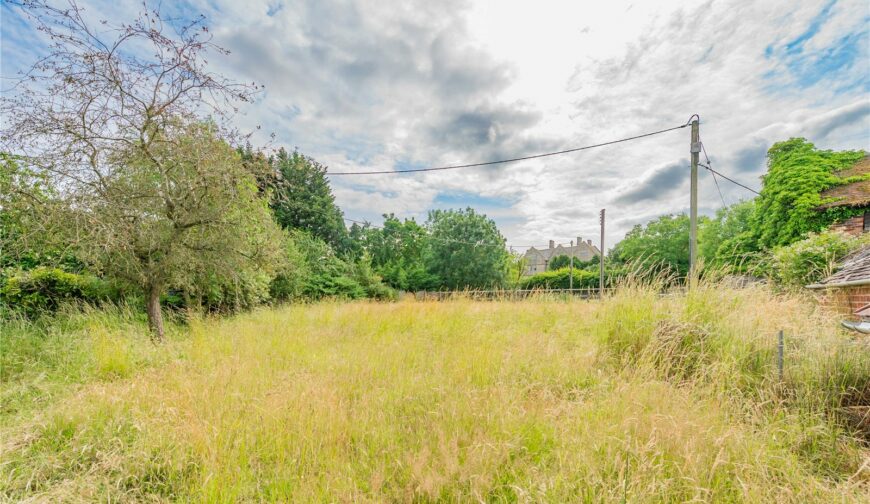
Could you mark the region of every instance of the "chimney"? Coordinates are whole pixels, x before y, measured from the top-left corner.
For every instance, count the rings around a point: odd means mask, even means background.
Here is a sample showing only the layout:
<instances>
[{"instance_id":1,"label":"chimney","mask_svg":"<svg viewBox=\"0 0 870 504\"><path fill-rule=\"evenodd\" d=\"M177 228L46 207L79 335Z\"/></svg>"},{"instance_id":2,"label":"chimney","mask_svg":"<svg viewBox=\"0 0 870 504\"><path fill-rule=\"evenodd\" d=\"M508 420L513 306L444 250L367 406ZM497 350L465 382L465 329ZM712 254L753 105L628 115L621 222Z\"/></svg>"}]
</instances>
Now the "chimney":
<instances>
[{"instance_id":1,"label":"chimney","mask_svg":"<svg viewBox=\"0 0 870 504\"><path fill-rule=\"evenodd\" d=\"M589 239L588 238L587 243L590 246L592 246L592 241L593 240Z\"/></svg>"},{"instance_id":2,"label":"chimney","mask_svg":"<svg viewBox=\"0 0 870 504\"><path fill-rule=\"evenodd\" d=\"M555 245L555 244L554 240L549 240L549 249L554 249Z\"/></svg>"},{"instance_id":3,"label":"chimney","mask_svg":"<svg viewBox=\"0 0 870 504\"><path fill-rule=\"evenodd\" d=\"M582 242L583 242L582 237L578 236L576 239L576 240L575 244L578 248Z\"/></svg>"}]
</instances>

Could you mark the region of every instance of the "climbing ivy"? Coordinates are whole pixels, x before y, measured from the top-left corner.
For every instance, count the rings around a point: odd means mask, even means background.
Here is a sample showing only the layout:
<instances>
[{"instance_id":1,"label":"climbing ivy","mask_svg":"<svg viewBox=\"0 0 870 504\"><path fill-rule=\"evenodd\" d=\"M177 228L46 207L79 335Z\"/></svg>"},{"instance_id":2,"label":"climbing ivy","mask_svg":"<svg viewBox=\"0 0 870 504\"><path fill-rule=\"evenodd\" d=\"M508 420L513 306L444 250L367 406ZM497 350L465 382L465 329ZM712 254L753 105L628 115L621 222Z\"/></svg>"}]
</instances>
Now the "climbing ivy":
<instances>
[{"instance_id":1,"label":"climbing ivy","mask_svg":"<svg viewBox=\"0 0 870 504\"><path fill-rule=\"evenodd\" d=\"M863 151L840 151L820 150L803 138L793 138L786 141L776 143L768 150L768 172L763 178L763 187L757 202L753 228L757 249L766 249L791 243L804 237L811 232L818 232L836 220L853 215L856 211L852 209L838 208L823 210L817 209L823 202L820 192L834 186L868 178L867 175L843 179L836 176L835 172L852 166L867 154Z\"/></svg>"}]
</instances>

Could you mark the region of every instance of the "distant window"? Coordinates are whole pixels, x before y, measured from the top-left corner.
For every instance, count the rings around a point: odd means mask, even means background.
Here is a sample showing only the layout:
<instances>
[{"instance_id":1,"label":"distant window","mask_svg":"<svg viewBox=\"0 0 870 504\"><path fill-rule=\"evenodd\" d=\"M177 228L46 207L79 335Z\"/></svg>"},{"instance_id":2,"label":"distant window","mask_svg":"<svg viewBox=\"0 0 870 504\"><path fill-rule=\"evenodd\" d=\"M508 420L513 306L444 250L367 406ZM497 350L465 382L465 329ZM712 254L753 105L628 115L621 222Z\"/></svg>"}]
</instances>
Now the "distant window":
<instances>
[{"instance_id":1,"label":"distant window","mask_svg":"<svg viewBox=\"0 0 870 504\"><path fill-rule=\"evenodd\" d=\"M863 231L865 232L870 231L870 211L865 211L863 218Z\"/></svg>"}]
</instances>

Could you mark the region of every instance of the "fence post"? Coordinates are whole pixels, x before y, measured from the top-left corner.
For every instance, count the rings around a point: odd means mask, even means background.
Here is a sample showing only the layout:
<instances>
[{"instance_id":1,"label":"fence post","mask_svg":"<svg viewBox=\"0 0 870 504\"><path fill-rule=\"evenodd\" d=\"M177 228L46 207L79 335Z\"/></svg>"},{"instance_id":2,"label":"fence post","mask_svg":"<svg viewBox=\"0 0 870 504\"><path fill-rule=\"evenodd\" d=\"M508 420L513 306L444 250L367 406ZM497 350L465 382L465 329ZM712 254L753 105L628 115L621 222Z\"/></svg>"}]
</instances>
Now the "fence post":
<instances>
[{"instance_id":1,"label":"fence post","mask_svg":"<svg viewBox=\"0 0 870 504\"><path fill-rule=\"evenodd\" d=\"M778 333L778 367L779 377L780 383L783 379L784 355L784 334L781 328Z\"/></svg>"}]
</instances>

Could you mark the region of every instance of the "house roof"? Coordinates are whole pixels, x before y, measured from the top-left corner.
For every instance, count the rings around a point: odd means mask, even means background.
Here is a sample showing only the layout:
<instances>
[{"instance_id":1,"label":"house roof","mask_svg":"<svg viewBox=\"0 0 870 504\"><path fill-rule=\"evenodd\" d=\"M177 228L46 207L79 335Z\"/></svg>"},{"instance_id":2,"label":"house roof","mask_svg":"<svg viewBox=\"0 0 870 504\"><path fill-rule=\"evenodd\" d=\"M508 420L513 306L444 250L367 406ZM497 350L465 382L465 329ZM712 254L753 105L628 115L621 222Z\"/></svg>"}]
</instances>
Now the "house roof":
<instances>
[{"instance_id":1,"label":"house roof","mask_svg":"<svg viewBox=\"0 0 870 504\"><path fill-rule=\"evenodd\" d=\"M538 254L546 260L559 255L566 255L572 251L578 252L581 250L590 250L595 255L600 255L599 249L594 245L590 245L585 242L581 242L574 246L574 247L559 245L551 249L549 248L539 249L532 247L527 250L525 255Z\"/></svg>"},{"instance_id":2,"label":"house roof","mask_svg":"<svg viewBox=\"0 0 870 504\"><path fill-rule=\"evenodd\" d=\"M810 288L832 288L863 285L870 285L870 244L847 256L838 266L837 271L817 284L807 286Z\"/></svg>"},{"instance_id":3,"label":"house roof","mask_svg":"<svg viewBox=\"0 0 870 504\"><path fill-rule=\"evenodd\" d=\"M848 184L834 186L820 193L823 200L833 200L819 206L820 209L848 206L849 207L855 207L870 206L870 178ZM870 156L866 156L850 168L836 172L835 175L840 178L846 178L860 176L870 176Z\"/></svg>"}]
</instances>

